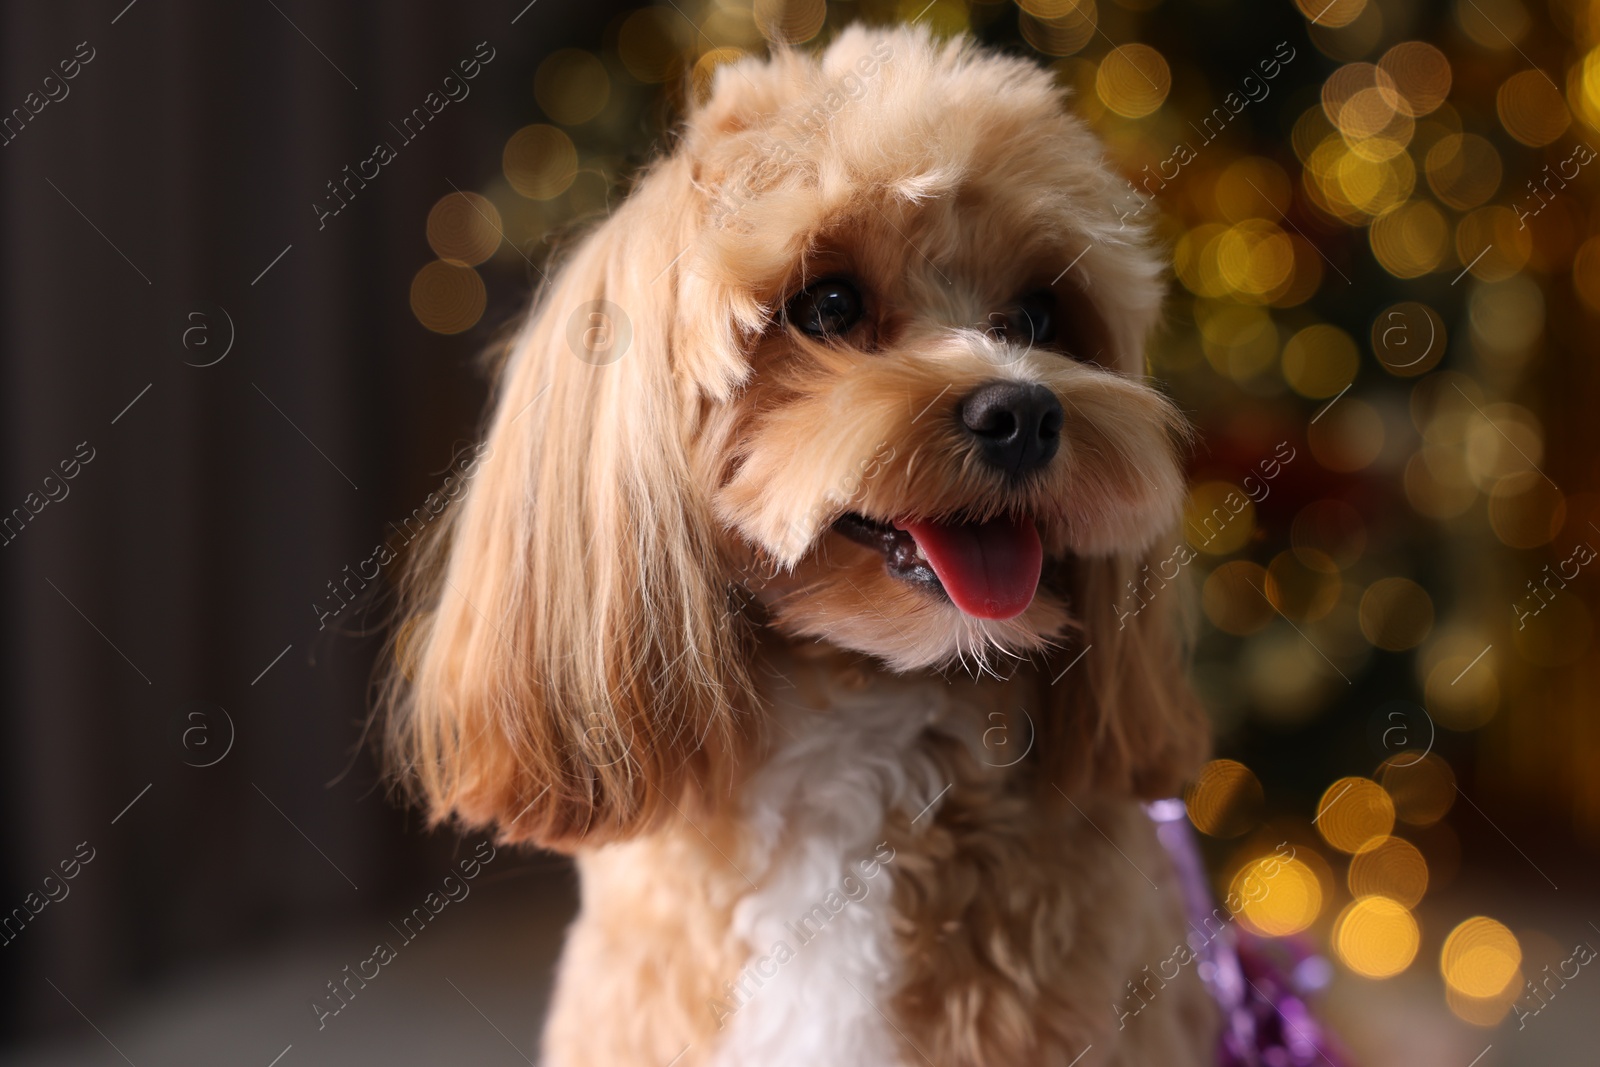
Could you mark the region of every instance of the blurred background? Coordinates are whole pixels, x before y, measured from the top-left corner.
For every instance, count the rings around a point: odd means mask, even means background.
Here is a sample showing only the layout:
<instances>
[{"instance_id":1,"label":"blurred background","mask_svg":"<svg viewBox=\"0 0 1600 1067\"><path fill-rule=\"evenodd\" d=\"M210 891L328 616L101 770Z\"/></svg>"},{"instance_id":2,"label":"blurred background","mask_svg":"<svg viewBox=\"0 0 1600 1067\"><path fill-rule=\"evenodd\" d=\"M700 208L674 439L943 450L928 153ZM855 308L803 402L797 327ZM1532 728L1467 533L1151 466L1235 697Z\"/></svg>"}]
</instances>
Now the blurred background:
<instances>
[{"instance_id":1,"label":"blurred background","mask_svg":"<svg viewBox=\"0 0 1600 1067\"><path fill-rule=\"evenodd\" d=\"M1308 946L1331 962L1324 1006L1362 1062L1492 1066L1592 1059L1600 917L1595 545L1600 545L1596 333L1600 325L1600 1L1582 0L716 0L314 4L304 0L112 0L52 5L0 3L0 542L6 742L0 749L0 1063L531 1063L548 977L575 889L564 860L502 851L354 998L329 990L480 845L425 831L385 798L363 736L390 565L376 562L471 441L485 394L478 358L525 305L550 254L609 208L719 63L781 43L820 45L848 23L922 22L942 34L969 33L1053 67L1129 181L1127 212L1152 221L1174 258L1172 300L1150 366L1201 429L1182 565L1203 609L1196 677L1218 727L1218 755L1186 795L1222 895L1286 841L1296 853L1239 921L1260 935ZM1160 589L1129 590L1128 611Z\"/></svg>"}]
</instances>

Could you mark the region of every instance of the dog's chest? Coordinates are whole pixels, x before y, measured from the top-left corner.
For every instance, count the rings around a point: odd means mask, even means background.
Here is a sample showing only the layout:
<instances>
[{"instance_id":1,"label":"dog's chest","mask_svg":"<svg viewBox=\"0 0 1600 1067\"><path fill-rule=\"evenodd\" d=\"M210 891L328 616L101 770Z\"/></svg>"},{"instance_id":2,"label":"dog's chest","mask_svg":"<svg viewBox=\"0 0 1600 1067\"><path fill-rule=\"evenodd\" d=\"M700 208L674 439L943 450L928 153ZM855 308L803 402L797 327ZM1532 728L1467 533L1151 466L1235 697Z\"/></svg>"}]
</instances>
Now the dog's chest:
<instances>
[{"instance_id":1,"label":"dog's chest","mask_svg":"<svg viewBox=\"0 0 1600 1067\"><path fill-rule=\"evenodd\" d=\"M950 782L927 746L931 736L959 734L970 717L954 704L949 687L934 678L914 683L866 677L846 668L790 663L781 688L774 688L770 755L745 783L739 803L740 863L753 888L732 910L733 932L749 946L752 957L724 990L728 997L714 1008L720 1029L716 1065L893 1065L901 1062L901 1044L891 1022L890 1000L902 977L892 890L899 841L908 828L931 818Z\"/></svg>"}]
</instances>

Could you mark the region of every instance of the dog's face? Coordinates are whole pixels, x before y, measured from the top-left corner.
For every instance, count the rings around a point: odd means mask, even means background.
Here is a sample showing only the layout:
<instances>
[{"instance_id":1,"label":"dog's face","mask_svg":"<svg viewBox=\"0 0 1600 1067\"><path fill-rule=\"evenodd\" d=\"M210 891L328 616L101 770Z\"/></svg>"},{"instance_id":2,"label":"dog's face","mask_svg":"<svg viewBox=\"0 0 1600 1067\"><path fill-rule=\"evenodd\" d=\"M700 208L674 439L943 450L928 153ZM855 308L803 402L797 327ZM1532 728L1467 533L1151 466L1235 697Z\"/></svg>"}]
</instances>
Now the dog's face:
<instances>
[{"instance_id":1,"label":"dog's face","mask_svg":"<svg viewBox=\"0 0 1600 1067\"><path fill-rule=\"evenodd\" d=\"M1074 709L1041 726L1040 759L1070 761L1123 788L1154 790L1201 747L1159 614L1119 621L1111 606L1180 508L1182 417L1143 378L1143 343L1158 311L1160 267L1126 217L1127 192L1042 69L914 32L847 31L818 59L788 53L722 68L672 153L644 175L620 210L574 251L511 348L481 467L414 593L420 626L391 719L391 738L433 809L555 844L636 829L686 777L723 767L740 715L759 703L746 672L752 625L872 654L899 670L1063 652L1071 641L1100 651L1042 702Z\"/></svg>"},{"instance_id":2,"label":"dog's face","mask_svg":"<svg viewBox=\"0 0 1600 1067\"><path fill-rule=\"evenodd\" d=\"M1184 425L1171 405L1143 381L1142 343L1156 300L1148 254L1117 215L1118 198L1092 140L1035 75L999 94L979 91L996 72L952 64L934 73L908 42L841 42L808 77L786 78L764 109L757 86L773 79L773 68L724 70L685 150L713 183L708 222L790 253L747 258L739 242L718 243L699 266L748 291L769 315L744 350L748 370L733 395L709 404L692 446L739 582L768 606L777 627L874 654L903 669L1031 651L1062 634L1073 612L1055 578L1077 557L1137 556L1176 519L1183 485L1175 449Z\"/></svg>"}]
</instances>

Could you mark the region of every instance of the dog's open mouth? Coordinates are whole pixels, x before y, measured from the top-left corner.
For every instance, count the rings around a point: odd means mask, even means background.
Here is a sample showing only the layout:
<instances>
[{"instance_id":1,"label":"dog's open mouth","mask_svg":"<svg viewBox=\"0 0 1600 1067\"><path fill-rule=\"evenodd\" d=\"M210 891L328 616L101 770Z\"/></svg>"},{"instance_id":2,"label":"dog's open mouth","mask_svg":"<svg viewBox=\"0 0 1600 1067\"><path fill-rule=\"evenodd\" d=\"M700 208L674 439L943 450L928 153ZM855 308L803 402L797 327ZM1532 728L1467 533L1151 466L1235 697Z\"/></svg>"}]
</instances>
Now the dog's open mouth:
<instances>
[{"instance_id":1,"label":"dog's open mouth","mask_svg":"<svg viewBox=\"0 0 1600 1067\"><path fill-rule=\"evenodd\" d=\"M982 522L937 522L909 519L880 522L856 513L845 513L832 526L845 537L884 554L886 570L893 577L943 592L962 612L978 618L998 620L1011 619L1025 611L1035 596L1042 568L1042 546L1035 522L1028 518L1002 517Z\"/></svg>"}]
</instances>

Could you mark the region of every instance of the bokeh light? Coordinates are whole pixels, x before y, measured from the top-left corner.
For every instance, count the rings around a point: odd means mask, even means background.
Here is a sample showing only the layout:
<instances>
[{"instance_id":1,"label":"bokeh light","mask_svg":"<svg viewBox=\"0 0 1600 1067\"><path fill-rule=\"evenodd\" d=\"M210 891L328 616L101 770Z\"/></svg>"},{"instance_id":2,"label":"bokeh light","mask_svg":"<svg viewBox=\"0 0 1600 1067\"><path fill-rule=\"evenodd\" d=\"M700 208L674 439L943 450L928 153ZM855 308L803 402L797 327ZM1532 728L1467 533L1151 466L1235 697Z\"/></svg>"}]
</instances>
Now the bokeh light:
<instances>
[{"instance_id":1,"label":"bokeh light","mask_svg":"<svg viewBox=\"0 0 1600 1067\"><path fill-rule=\"evenodd\" d=\"M618 34L617 53L627 72L640 82L653 84L666 81L682 62L681 49L685 42L680 38L686 28L686 21L682 15L668 8L644 7L635 11L624 20Z\"/></svg>"},{"instance_id":2,"label":"bokeh light","mask_svg":"<svg viewBox=\"0 0 1600 1067\"><path fill-rule=\"evenodd\" d=\"M1392 577L1379 580L1368 587L1361 600L1360 621L1362 632L1374 646L1390 651L1399 651L1415 647L1426 638L1433 625L1434 611L1432 600L1422 586L1404 577Z\"/></svg>"},{"instance_id":3,"label":"bokeh light","mask_svg":"<svg viewBox=\"0 0 1600 1067\"><path fill-rule=\"evenodd\" d=\"M1496 94L1496 108L1502 124L1511 136L1526 145L1543 146L1556 140L1570 126L1571 118L1559 89L1541 71L1527 70L1513 75L1502 84Z\"/></svg>"},{"instance_id":4,"label":"bokeh light","mask_svg":"<svg viewBox=\"0 0 1600 1067\"><path fill-rule=\"evenodd\" d=\"M1452 72L1448 58L1440 49L1425 41L1405 41L1395 45L1385 52L1377 66L1389 79L1396 93L1395 105L1413 118L1431 114L1445 101L1452 84Z\"/></svg>"},{"instance_id":5,"label":"bokeh light","mask_svg":"<svg viewBox=\"0 0 1600 1067\"><path fill-rule=\"evenodd\" d=\"M1156 110L1165 100L1171 87L1171 76L1167 63L1160 53L1145 45L1130 44L1113 49L1101 63L1096 78L1097 93L1108 108L1119 115L1130 118L1140 118Z\"/></svg>"},{"instance_id":6,"label":"bokeh light","mask_svg":"<svg viewBox=\"0 0 1600 1067\"><path fill-rule=\"evenodd\" d=\"M1478 1002L1492 1002L1509 991L1519 992L1522 951L1517 938L1504 924L1484 916L1475 916L1464 921L1454 928L1445 940L1441 954L1441 970L1448 989L1464 998L1466 1002L1456 1012L1471 1022L1479 1022L1484 1016L1476 1010L1488 1006Z\"/></svg>"},{"instance_id":7,"label":"bokeh light","mask_svg":"<svg viewBox=\"0 0 1600 1067\"><path fill-rule=\"evenodd\" d=\"M1392 832L1395 820L1395 809L1389 794L1377 783L1367 778L1347 777L1334 782L1324 793L1317 806L1316 825L1324 840L1332 847L1342 852L1355 854L1377 846Z\"/></svg>"},{"instance_id":8,"label":"bokeh light","mask_svg":"<svg viewBox=\"0 0 1600 1067\"><path fill-rule=\"evenodd\" d=\"M1290 386L1303 396L1314 398L1326 398L1338 393L1351 383L1361 359L1354 343L1347 333L1331 325L1316 324L1299 331L1285 343L1283 351L1283 373Z\"/></svg>"},{"instance_id":9,"label":"bokeh light","mask_svg":"<svg viewBox=\"0 0 1600 1067\"><path fill-rule=\"evenodd\" d=\"M1241 487L1225 482L1208 482L1195 486L1190 492L1185 509L1185 528L1190 544L1202 552L1214 555L1226 555L1244 546L1249 540L1254 528L1254 503Z\"/></svg>"},{"instance_id":10,"label":"bokeh light","mask_svg":"<svg viewBox=\"0 0 1600 1067\"><path fill-rule=\"evenodd\" d=\"M486 286L477 271L469 267L440 260L427 264L414 276L410 290L410 307L415 317L426 329L441 334L454 334L468 329L477 323L486 306Z\"/></svg>"},{"instance_id":11,"label":"bokeh light","mask_svg":"<svg viewBox=\"0 0 1600 1067\"><path fill-rule=\"evenodd\" d=\"M1297 856L1286 858L1270 855L1251 861L1240 868L1231 883L1230 892L1243 905L1238 920L1254 932L1267 936L1284 937L1299 933L1314 923L1322 909L1324 896L1320 880L1310 866Z\"/></svg>"},{"instance_id":12,"label":"bokeh light","mask_svg":"<svg viewBox=\"0 0 1600 1067\"><path fill-rule=\"evenodd\" d=\"M1432 826L1445 816L1454 804L1456 790L1454 773L1447 762L1433 753L1425 751L1421 756L1405 753L1390 757L1379 769L1378 780L1392 800L1397 818L1413 826Z\"/></svg>"},{"instance_id":13,"label":"bokeh light","mask_svg":"<svg viewBox=\"0 0 1600 1067\"><path fill-rule=\"evenodd\" d=\"M1259 780L1246 766L1233 760L1217 759L1206 764L1186 790L1184 799L1190 820L1202 832L1214 837L1230 838L1239 836L1255 828L1261 820L1264 806L1264 796Z\"/></svg>"},{"instance_id":14,"label":"bokeh light","mask_svg":"<svg viewBox=\"0 0 1600 1067\"><path fill-rule=\"evenodd\" d=\"M535 124L519 129L507 142L503 152L502 164L506 179L518 193L535 200L549 200L566 191L576 174L578 158L571 137L554 126Z\"/></svg>"},{"instance_id":15,"label":"bokeh light","mask_svg":"<svg viewBox=\"0 0 1600 1067\"><path fill-rule=\"evenodd\" d=\"M1348 872L1349 891L1356 897L1387 897L1407 909L1415 908L1423 899L1428 883L1428 867L1422 853L1416 846L1401 838L1391 836L1353 857Z\"/></svg>"},{"instance_id":16,"label":"bokeh light","mask_svg":"<svg viewBox=\"0 0 1600 1067\"><path fill-rule=\"evenodd\" d=\"M473 192L450 193L435 203L427 218L426 234L429 245L440 259L462 266L476 266L494 254L502 239L502 222L498 210L488 198Z\"/></svg>"},{"instance_id":17,"label":"bokeh light","mask_svg":"<svg viewBox=\"0 0 1600 1067\"><path fill-rule=\"evenodd\" d=\"M535 77L535 96L540 106L553 121L565 125L575 125L589 121L603 110L610 98L610 80L602 61L591 53L577 49L562 49L553 53L541 63Z\"/></svg>"},{"instance_id":18,"label":"bokeh light","mask_svg":"<svg viewBox=\"0 0 1600 1067\"><path fill-rule=\"evenodd\" d=\"M1346 906L1335 920L1332 941L1339 959L1354 972L1368 978L1380 979L1394 976L1410 965L1420 944L1420 933L1415 920L1405 906L1388 896L1360 896Z\"/></svg>"},{"instance_id":19,"label":"bokeh light","mask_svg":"<svg viewBox=\"0 0 1600 1067\"><path fill-rule=\"evenodd\" d=\"M764 37L776 44L798 44L809 40L820 31L827 14L825 0L754 0L753 11L755 22Z\"/></svg>"}]
</instances>

